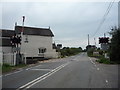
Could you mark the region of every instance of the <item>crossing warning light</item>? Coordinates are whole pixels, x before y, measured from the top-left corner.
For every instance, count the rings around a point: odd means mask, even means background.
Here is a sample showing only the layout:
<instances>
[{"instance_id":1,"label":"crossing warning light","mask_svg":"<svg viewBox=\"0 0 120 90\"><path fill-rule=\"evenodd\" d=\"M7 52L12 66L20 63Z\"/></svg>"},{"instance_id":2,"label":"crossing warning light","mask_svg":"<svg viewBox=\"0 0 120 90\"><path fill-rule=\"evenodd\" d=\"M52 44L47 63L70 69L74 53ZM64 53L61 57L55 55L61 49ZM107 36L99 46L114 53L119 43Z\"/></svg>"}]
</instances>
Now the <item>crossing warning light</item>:
<instances>
[{"instance_id":1,"label":"crossing warning light","mask_svg":"<svg viewBox=\"0 0 120 90\"><path fill-rule=\"evenodd\" d=\"M109 41L109 37L100 37L99 40L99 44L104 43L108 43Z\"/></svg>"}]
</instances>

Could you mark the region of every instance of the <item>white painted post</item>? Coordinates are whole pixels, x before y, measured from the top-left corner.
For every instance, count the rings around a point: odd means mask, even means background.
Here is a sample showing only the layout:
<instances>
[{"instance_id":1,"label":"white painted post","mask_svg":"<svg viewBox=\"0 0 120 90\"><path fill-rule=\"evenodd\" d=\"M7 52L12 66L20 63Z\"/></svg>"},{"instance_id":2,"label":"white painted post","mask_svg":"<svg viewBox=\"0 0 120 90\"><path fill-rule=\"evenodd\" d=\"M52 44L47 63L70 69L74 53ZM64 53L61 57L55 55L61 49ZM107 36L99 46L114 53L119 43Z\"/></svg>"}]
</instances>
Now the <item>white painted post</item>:
<instances>
[{"instance_id":1,"label":"white painted post","mask_svg":"<svg viewBox=\"0 0 120 90\"><path fill-rule=\"evenodd\" d=\"M16 64L16 53L14 53L14 67Z\"/></svg>"}]
</instances>

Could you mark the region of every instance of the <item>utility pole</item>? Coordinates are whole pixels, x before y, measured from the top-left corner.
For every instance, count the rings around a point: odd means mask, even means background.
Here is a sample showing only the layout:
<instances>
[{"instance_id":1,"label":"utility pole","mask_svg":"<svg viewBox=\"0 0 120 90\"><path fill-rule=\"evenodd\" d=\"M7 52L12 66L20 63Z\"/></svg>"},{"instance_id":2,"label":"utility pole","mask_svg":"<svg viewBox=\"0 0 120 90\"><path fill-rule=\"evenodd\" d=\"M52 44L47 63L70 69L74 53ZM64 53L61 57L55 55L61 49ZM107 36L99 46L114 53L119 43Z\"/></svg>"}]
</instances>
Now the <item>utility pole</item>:
<instances>
[{"instance_id":1,"label":"utility pole","mask_svg":"<svg viewBox=\"0 0 120 90\"><path fill-rule=\"evenodd\" d=\"M106 34L104 32L104 37L106 37Z\"/></svg>"},{"instance_id":2,"label":"utility pole","mask_svg":"<svg viewBox=\"0 0 120 90\"><path fill-rule=\"evenodd\" d=\"M96 39L94 37L95 47L96 45Z\"/></svg>"},{"instance_id":3,"label":"utility pole","mask_svg":"<svg viewBox=\"0 0 120 90\"><path fill-rule=\"evenodd\" d=\"M90 45L89 38L89 33L88 36L88 45Z\"/></svg>"},{"instance_id":4,"label":"utility pole","mask_svg":"<svg viewBox=\"0 0 120 90\"><path fill-rule=\"evenodd\" d=\"M120 11L120 1L118 2L118 28L120 28L120 17L119 17L120 16L120 12L119 11ZM120 29L119 29L120 30Z\"/></svg>"}]
</instances>

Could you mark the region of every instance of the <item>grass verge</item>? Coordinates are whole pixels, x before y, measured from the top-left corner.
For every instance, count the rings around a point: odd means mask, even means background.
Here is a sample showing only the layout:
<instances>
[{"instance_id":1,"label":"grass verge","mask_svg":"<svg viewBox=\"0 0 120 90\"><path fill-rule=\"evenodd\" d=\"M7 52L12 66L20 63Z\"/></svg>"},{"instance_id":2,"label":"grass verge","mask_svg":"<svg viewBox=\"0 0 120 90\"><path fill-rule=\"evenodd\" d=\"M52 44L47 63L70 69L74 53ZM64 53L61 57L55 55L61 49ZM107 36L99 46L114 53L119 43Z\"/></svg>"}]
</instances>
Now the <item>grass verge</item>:
<instances>
[{"instance_id":1,"label":"grass verge","mask_svg":"<svg viewBox=\"0 0 120 90\"><path fill-rule=\"evenodd\" d=\"M96 59L97 62L107 64L111 64L110 60L106 58L102 57L100 57L97 61Z\"/></svg>"},{"instance_id":2,"label":"grass verge","mask_svg":"<svg viewBox=\"0 0 120 90\"><path fill-rule=\"evenodd\" d=\"M109 60L111 59L106 58L102 55L93 55L93 54L88 52L87 55L90 57L94 57L98 59L98 60L95 61L101 63L106 64L118 64L115 62Z\"/></svg>"},{"instance_id":3,"label":"grass verge","mask_svg":"<svg viewBox=\"0 0 120 90\"><path fill-rule=\"evenodd\" d=\"M98 60L95 61L100 63L107 64L117 64L117 62L111 61L110 60L110 59L104 57L104 56L100 56L99 55Z\"/></svg>"},{"instance_id":4,"label":"grass verge","mask_svg":"<svg viewBox=\"0 0 120 90\"><path fill-rule=\"evenodd\" d=\"M8 64L3 64L2 67L2 73L11 72L9 71L18 70L16 69L20 68L27 66L24 64L20 64L16 66L12 66Z\"/></svg>"}]
</instances>

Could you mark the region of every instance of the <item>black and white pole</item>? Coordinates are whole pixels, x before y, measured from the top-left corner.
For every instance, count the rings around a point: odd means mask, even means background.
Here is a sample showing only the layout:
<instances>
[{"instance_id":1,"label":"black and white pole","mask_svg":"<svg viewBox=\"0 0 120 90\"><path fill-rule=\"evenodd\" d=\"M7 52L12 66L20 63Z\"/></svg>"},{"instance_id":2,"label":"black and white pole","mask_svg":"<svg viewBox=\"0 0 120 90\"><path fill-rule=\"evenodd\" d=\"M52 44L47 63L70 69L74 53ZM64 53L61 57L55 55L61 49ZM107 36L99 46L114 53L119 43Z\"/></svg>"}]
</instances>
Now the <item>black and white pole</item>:
<instances>
[{"instance_id":1,"label":"black and white pole","mask_svg":"<svg viewBox=\"0 0 120 90\"><path fill-rule=\"evenodd\" d=\"M22 19L24 19L22 21L22 25L21 36L23 36L24 29L24 25L25 17L24 15Z\"/></svg>"},{"instance_id":2,"label":"black and white pole","mask_svg":"<svg viewBox=\"0 0 120 90\"><path fill-rule=\"evenodd\" d=\"M23 40L23 32L24 32L24 22L25 22L25 16L23 16L23 18L22 18L23 20L22 20L22 32L21 32L21 36ZM26 53L24 52L24 57L25 57L24 63L26 64L26 55L25 55ZM22 40L22 41L24 41Z\"/></svg>"}]
</instances>

